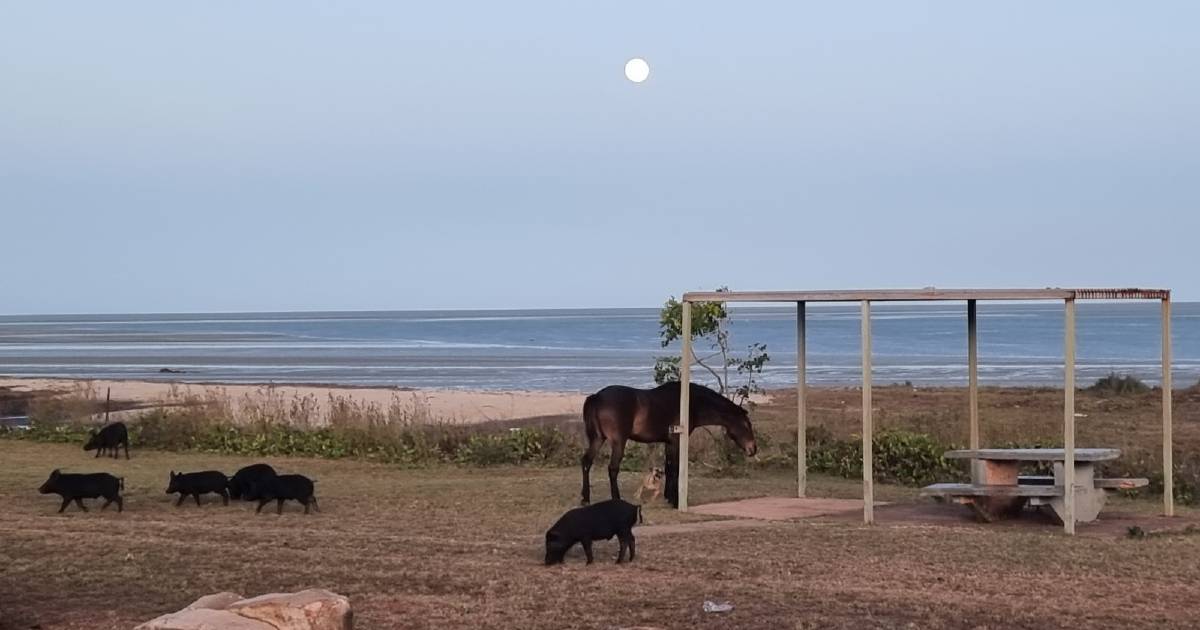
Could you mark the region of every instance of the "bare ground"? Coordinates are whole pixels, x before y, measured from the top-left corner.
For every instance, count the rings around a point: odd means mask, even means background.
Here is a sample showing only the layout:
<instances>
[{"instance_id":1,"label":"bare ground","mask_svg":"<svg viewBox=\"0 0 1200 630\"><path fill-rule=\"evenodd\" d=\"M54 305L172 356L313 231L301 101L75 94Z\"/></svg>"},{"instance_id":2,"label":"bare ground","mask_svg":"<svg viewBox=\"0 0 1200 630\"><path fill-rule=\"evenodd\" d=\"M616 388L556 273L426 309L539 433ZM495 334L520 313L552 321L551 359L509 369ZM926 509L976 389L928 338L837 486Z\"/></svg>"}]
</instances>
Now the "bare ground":
<instances>
[{"instance_id":1,"label":"bare ground","mask_svg":"<svg viewBox=\"0 0 1200 630\"><path fill-rule=\"evenodd\" d=\"M863 526L845 522L811 521L773 523L762 527L644 536L633 565L614 566L615 542L598 544L598 563L587 568L577 552L564 567L541 566L541 535L548 524L578 500L578 472L573 469L404 470L352 461L269 460L282 469L315 476L323 513L306 516L292 503L283 516L255 514L248 503L222 508L217 499L176 509L164 492L168 470L219 468L229 472L250 461L242 458L135 451L133 461L93 460L77 447L0 440L0 628L119 629L185 605L202 594L229 589L247 595L320 586L351 597L360 628L615 628L640 625L667 628L897 628L1195 627L1194 603L1200 598L1200 536L1164 536L1145 539L1065 537L1054 527L1028 529L897 525ZM51 468L61 466L76 471L109 471L127 478L127 511L55 514L57 499L35 493ZM698 502L793 492L794 472L782 471L745 478L693 480L693 498ZM816 478L815 495L857 497L854 482ZM670 523L702 519L655 506L646 510L648 524ZM700 608L705 598L733 602L734 612L708 615ZM914 491L884 486L879 499L906 501Z\"/></svg>"}]
</instances>

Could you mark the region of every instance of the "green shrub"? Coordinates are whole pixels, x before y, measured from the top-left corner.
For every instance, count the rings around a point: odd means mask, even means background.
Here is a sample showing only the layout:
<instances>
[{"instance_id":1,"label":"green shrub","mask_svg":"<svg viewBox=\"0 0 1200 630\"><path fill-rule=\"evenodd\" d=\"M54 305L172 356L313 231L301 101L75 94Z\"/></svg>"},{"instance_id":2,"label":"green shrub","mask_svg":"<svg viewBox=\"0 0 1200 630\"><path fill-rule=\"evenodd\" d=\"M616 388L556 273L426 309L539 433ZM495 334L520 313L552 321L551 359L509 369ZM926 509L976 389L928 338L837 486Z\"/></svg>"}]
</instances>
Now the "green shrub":
<instances>
[{"instance_id":1,"label":"green shrub","mask_svg":"<svg viewBox=\"0 0 1200 630\"><path fill-rule=\"evenodd\" d=\"M1111 372L1106 376L1099 379L1086 391L1099 394L1118 396L1144 394L1152 389L1134 375L1119 375L1115 372Z\"/></svg>"},{"instance_id":2,"label":"green shrub","mask_svg":"<svg viewBox=\"0 0 1200 630\"><path fill-rule=\"evenodd\" d=\"M1109 477L1142 477L1149 480L1149 484L1144 488L1126 492L1134 496L1162 496L1164 489L1164 478L1161 461L1156 454L1144 449L1136 449L1125 453L1120 459L1100 465L1099 474ZM1173 462L1173 494L1176 501L1182 504L1193 505L1200 503L1200 455L1190 454L1186 455L1177 453Z\"/></svg>"},{"instance_id":3,"label":"green shrub","mask_svg":"<svg viewBox=\"0 0 1200 630\"><path fill-rule=\"evenodd\" d=\"M885 482L914 486L920 486L937 482L965 478L965 466L959 461L945 459L943 455L949 448L926 435L899 430L887 430L876 435L873 441L873 464L876 470L875 478Z\"/></svg>"},{"instance_id":4,"label":"green shrub","mask_svg":"<svg viewBox=\"0 0 1200 630\"><path fill-rule=\"evenodd\" d=\"M81 426L69 425L48 426L31 424L28 429L7 428L0 431L0 435L16 439L21 439L33 441L59 443L78 443L82 446L87 440L89 436L89 430Z\"/></svg>"},{"instance_id":5,"label":"green shrub","mask_svg":"<svg viewBox=\"0 0 1200 630\"><path fill-rule=\"evenodd\" d=\"M965 468L960 462L944 459L943 454L953 448L925 435L901 430L887 429L874 435L872 442L874 479L878 481L913 486L927 485L931 483L964 479L966 475ZM816 442L810 441L808 459L810 470L848 478L857 478L862 476L862 452L861 439L836 440L818 434Z\"/></svg>"}]
</instances>

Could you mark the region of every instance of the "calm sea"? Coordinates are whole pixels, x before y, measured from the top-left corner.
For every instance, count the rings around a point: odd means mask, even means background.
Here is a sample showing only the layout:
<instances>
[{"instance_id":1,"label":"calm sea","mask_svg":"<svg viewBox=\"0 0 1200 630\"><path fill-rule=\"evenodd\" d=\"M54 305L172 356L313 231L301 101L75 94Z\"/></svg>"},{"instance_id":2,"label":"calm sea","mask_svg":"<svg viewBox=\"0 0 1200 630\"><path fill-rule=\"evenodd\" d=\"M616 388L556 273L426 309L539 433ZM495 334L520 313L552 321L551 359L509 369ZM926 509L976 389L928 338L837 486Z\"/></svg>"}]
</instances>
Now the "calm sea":
<instances>
[{"instance_id":1,"label":"calm sea","mask_svg":"<svg viewBox=\"0 0 1200 630\"><path fill-rule=\"evenodd\" d=\"M666 353L658 343L656 309L271 313L225 314L0 316L0 375L234 382L289 382L453 388L589 391L611 383L650 385L654 355ZM957 384L965 383L966 341L965 306L947 305L877 305L873 314L876 383ZM1063 318L1060 305L984 304L980 306L981 381L991 385L1058 384L1062 377ZM1082 383L1112 371L1132 373L1152 382L1159 381L1159 313L1157 304L1090 303L1079 307L1079 376ZM810 380L816 384L850 384L858 382L859 326L857 306L810 307L809 342ZM731 335L736 348L763 341L771 357L763 380L769 387L794 384L795 348L794 308L735 309ZM1190 385L1200 379L1200 303L1175 304L1173 333L1177 386Z\"/></svg>"}]
</instances>

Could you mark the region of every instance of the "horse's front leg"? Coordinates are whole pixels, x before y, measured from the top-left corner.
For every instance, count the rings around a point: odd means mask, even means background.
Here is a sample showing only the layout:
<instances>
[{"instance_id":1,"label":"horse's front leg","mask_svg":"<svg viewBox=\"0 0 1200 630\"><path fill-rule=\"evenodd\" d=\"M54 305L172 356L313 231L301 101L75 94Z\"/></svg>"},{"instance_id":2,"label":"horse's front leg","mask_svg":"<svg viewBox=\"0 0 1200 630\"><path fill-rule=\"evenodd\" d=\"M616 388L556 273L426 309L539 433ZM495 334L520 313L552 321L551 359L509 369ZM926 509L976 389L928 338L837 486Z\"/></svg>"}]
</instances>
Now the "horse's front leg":
<instances>
[{"instance_id":1,"label":"horse's front leg","mask_svg":"<svg viewBox=\"0 0 1200 630\"><path fill-rule=\"evenodd\" d=\"M678 435L673 433L668 440L664 449L664 472L665 476L664 483L665 487L664 492L667 500L673 507L678 508Z\"/></svg>"},{"instance_id":2,"label":"horse's front leg","mask_svg":"<svg viewBox=\"0 0 1200 630\"><path fill-rule=\"evenodd\" d=\"M618 484L618 476L625 446L625 440L612 440L611 455L608 469L611 493L612 499L617 500L621 499Z\"/></svg>"}]
</instances>

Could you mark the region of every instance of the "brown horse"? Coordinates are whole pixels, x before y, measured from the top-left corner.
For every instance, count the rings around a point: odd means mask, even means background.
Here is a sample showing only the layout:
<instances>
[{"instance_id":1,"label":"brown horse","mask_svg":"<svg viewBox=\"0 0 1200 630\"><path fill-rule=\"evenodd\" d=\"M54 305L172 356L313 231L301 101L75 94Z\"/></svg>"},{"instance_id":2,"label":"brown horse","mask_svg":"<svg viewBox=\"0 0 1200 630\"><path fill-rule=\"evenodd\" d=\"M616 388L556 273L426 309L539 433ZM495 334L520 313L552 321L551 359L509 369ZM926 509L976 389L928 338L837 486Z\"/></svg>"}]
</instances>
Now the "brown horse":
<instances>
[{"instance_id":1,"label":"brown horse","mask_svg":"<svg viewBox=\"0 0 1200 630\"><path fill-rule=\"evenodd\" d=\"M643 443L665 443L667 452L667 499L677 506L677 440L672 439L671 426L679 424L680 382L671 382L649 390L620 386L609 386L588 397L583 405L583 418L588 446L581 460L582 472L582 504L590 503L590 468L600 448L606 440L611 442L611 456L609 464L609 477L612 499L620 499L617 478L627 439ZM749 457L756 453L755 436L746 410L709 388L693 383L690 387L690 403L689 424L691 432L701 426L721 426L727 434Z\"/></svg>"}]
</instances>

